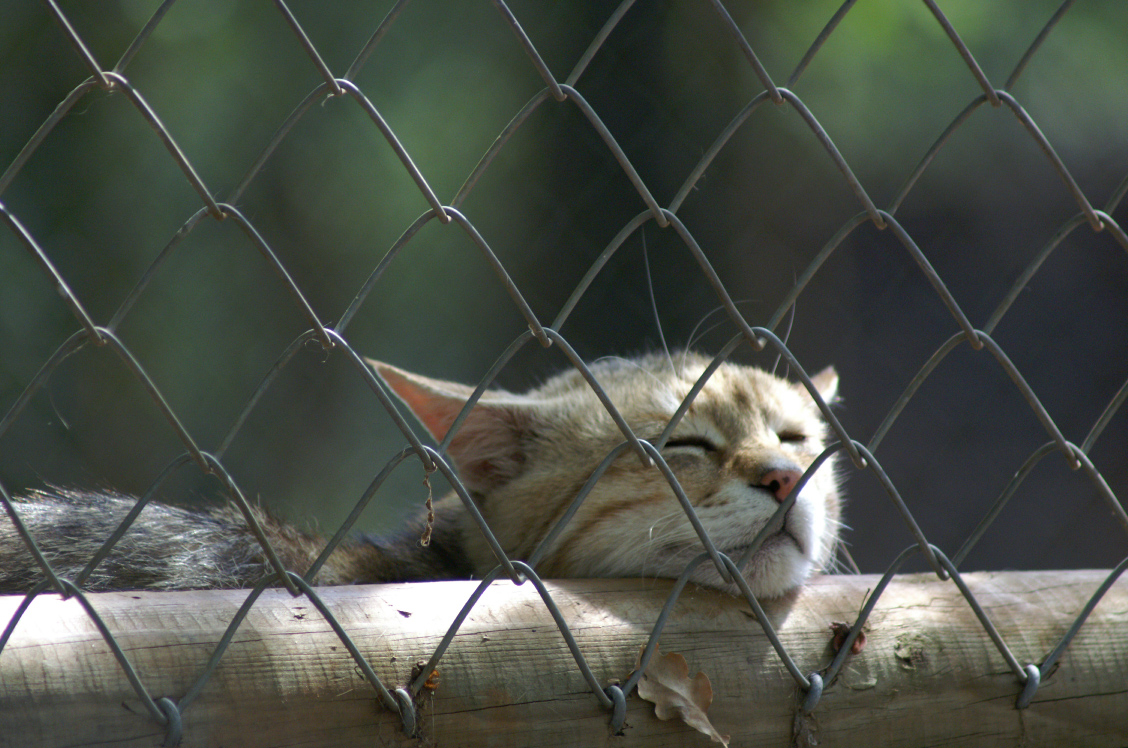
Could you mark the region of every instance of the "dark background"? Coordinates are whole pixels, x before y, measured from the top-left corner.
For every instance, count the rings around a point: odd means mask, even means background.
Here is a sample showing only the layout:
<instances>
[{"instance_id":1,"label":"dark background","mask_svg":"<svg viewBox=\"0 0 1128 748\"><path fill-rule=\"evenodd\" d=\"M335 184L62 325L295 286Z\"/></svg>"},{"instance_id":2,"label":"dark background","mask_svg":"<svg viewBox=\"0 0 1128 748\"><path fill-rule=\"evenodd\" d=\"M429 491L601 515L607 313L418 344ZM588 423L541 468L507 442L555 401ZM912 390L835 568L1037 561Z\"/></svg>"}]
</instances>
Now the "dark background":
<instances>
[{"instance_id":1,"label":"dark background","mask_svg":"<svg viewBox=\"0 0 1128 748\"><path fill-rule=\"evenodd\" d=\"M164 246L202 203L157 137L124 94L94 91L70 111L15 175L0 201L29 230L96 322L105 325ZM309 326L279 279L234 221L203 220L162 267L116 331L202 449L214 450L283 349ZM428 205L367 115L348 97L313 105L237 201L326 325L337 321L384 254ZM225 200L287 116L322 79L273 4L180 0L123 72L156 112L212 193ZM677 211L751 325L765 325L820 249L863 208L795 108L767 103L745 121ZM792 88L821 123L877 206L886 209L937 137L982 90L924 3L888 0L853 7ZM448 204L496 136L545 84L492 4L416 1L399 15L355 78L442 201ZM895 213L974 325L981 328L1019 275L1080 209L1043 153L1008 108L984 104L954 133ZM460 207L497 255L540 320L550 323L596 257L645 206L597 133L572 103L547 101L515 134ZM641 3L629 10L576 84L661 205L667 206L717 135L764 88L708 3ZM789 346L810 373L833 362L842 376L840 419L853 438L867 443L910 380L958 326L893 232L865 224L846 239L799 297ZM332 531L404 440L343 355L307 345L266 393L222 460L245 494L290 519ZM962 344L927 379L875 453L931 541L953 555L1023 463L1049 437L993 356ZM1111 235L1082 224L1052 253L993 333L1069 441L1079 445L1128 377L1128 253ZM12 493L49 483L145 491L184 447L135 378L111 351L88 347L66 360L0 438L0 481ZM433 376L475 382L527 324L464 231L432 221L409 243L361 307L345 334L356 351ZM1105 209L1128 173L1128 4L1079 1L1056 27L1011 90L1045 135L1093 206ZM585 360L660 348L655 308L667 343L716 351L735 333L708 282L676 234L649 222L614 255L560 330ZM963 568L1066 568L1114 565L1128 553L1128 538L1087 476L1055 452L1038 464ZM46 5L6 1L0 4L0 169L7 168L45 118L89 74ZM78 324L48 278L12 232L0 228L0 412L6 412ZM1058 6L1056 2L1001 0L989 3L946 2L943 9L997 89ZM835 2L729 2L733 17L777 85L781 86L838 6ZM563 82L611 11L603 3L514 2L509 5L556 78ZM881 571L912 539L878 480L845 464L850 550L864 571ZM390 5L295 2L289 5L334 75L342 77ZM60 5L103 69L112 67L157 5L125 0ZM385 530L427 495L417 461L407 461L359 522L362 529ZM1128 415L1121 409L1088 454L1114 493L1128 496ZM567 364L560 352L533 343L500 373L499 385L520 390ZM188 467L166 484L160 496L177 503L220 500L215 481ZM771 366L774 358L743 346L733 358ZM1122 199L1109 213L1122 226L1128 214Z\"/></svg>"}]
</instances>

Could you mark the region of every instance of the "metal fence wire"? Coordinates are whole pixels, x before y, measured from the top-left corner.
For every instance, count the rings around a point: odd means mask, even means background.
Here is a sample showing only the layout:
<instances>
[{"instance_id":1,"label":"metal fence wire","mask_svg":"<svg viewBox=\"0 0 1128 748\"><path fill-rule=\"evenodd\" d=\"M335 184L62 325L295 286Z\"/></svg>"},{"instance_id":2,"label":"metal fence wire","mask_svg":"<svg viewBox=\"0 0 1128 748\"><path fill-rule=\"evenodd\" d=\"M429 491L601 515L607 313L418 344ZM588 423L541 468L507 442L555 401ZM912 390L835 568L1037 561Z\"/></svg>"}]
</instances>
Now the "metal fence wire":
<instances>
[{"instance_id":1,"label":"metal fence wire","mask_svg":"<svg viewBox=\"0 0 1128 748\"><path fill-rule=\"evenodd\" d=\"M129 73L176 2L164 0L114 65L98 59L56 0L45 2L89 77L67 95L0 175L0 199L28 163L43 154L50 133L89 96L102 91L124 96L140 113L199 198L199 208L182 225L107 322L101 324L85 307L32 230L7 204L0 203L4 226L27 250L56 289L78 328L43 364L0 420L1 441L63 360L85 346L112 349L156 405L184 447L184 454L162 472L132 513L75 580L58 577L21 522L19 505L0 482L0 502L44 574L3 630L0 654L34 597L47 591L78 599L99 630L152 718L167 727L168 744L177 742L182 719L223 659L229 643L265 588L282 584L295 596L305 595L330 623L385 707L399 713L408 732L416 729L415 699L484 591L498 578L534 585L554 617L580 671L615 729L622 727L626 696L636 687L640 674L619 685L601 686L607 674L593 673L532 564L509 559L498 550L498 567L484 578L414 681L400 689L385 685L314 590L319 562L303 575L286 570L257 524L245 494L224 465L225 453L284 367L308 344L320 345L326 356L342 356L361 376L410 445L387 462L322 553L322 561L335 549L394 468L416 458L427 472L442 471L468 505L471 500L444 456L444 446L428 447L397 411L387 387L349 344L349 324L373 293L379 294L385 269L431 221L468 234L528 324L528 331L514 339L480 383L484 389L525 345L557 346L585 378L620 425L624 441L603 466L627 449L662 470L662 453L628 429L586 365L560 330L601 269L626 240L647 224L677 235L714 292L737 333L715 358L719 363L741 346L775 349L814 394L805 369L783 340L781 325L812 279L847 238L866 224L894 235L950 314L954 332L923 364L867 443L852 438L821 399L817 400L837 438L802 481L833 453L843 450L854 469L874 474L916 541L893 561L853 624L848 639L827 671L804 673L778 639L754 595L742 584L746 598L779 656L806 697L801 708L809 713L818 704L824 683L833 680L888 582L908 558L920 553L938 577L954 581L1014 676L1016 708L1024 709L1096 604L1128 565L1128 557L1111 571L1058 644L1036 663L1018 660L961 578L958 568L1039 461L1054 454L1085 475L1126 532L1128 514L1088 454L1128 398L1127 380L1078 444L1066 438L1025 377L991 335L1053 250L1075 230L1104 234L1128 251L1128 237L1113 216L1128 191L1128 176L1096 208L1011 89L1073 4L1068 0L1048 18L1001 88L989 79L958 31L933 0L923 0L978 91L933 144L885 208L875 203L816 115L792 89L856 4L849 0L835 12L782 86L767 72L741 28L720 0L700 4L698 11L722 26L763 88L724 128L688 172L672 200L663 205L631 162L614 133L577 87L634 3L626 0L613 10L571 72L558 78L522 26L520 16L500 0L492 2L500 20L512 30L544 86L508 123L450 201L441 200L367 92L355 82L372 53L395 26L408 1L397 1L342 76L331 70L284 1L273 3L322 80L288 116L224 201L217 198ZM169 476L192 462L205 474L216 476L259 537L274 572L252 589L194 686L177 699L150 692L83 589L83 581ZM117 329L196 226L208 221L235 221L281 281L309 329L283 350L216 449L207 451L187 428ZM430 207L405 229L333 324L318 313L250 217L237 207L298 124L321 104L334 98L350 100L365 113ZM859 212L838 230L796 280L775 312L760 326L747 321L679 211L731 138L763 107L792 108L818 140L856 200ZM620 229L551 322L537 316L463 205L482 175L492 168L533 112L543 107L574 107L590 125L637 192L640 213ZM916 240L897 220L898 208L954 134L983 105L1012 112L1076 204L1076 212L1026 265L982 326L974 325ZM989 355L1009 378L1045 431L1044 445L1032 451L966 542L952 555L931 543L879 460L879 446L908 403L946 356L963 346ZM654 625L642 659L644 667L654 652L667 616L696 566L714 563L722 577L742 581L737 561L717 551L704 535L705 552L688 564ZM778 512L786 512L799 492L793 490ZM491 529L479 520L481 532L492 538Z\"/></svg>"}]
</instances>

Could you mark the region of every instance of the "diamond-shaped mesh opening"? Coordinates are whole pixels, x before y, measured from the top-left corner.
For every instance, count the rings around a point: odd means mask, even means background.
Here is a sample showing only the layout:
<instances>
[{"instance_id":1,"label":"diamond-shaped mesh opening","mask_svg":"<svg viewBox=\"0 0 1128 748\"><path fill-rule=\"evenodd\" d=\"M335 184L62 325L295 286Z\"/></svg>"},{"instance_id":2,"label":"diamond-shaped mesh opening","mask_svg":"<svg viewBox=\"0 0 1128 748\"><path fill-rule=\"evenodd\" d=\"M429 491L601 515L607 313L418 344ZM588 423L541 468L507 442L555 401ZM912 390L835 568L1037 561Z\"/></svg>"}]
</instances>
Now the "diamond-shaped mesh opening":
<instances>
[{"instance_id":1,"label":"diamond-shaped mesh opening","mask_svg":"<svg viewBox=\"0 0 1128 748\"><path fill-rule=\"evenodd\" d=\"M795 379L834 360L845 381L846 408L834 417L835 451L847 452L851 553L865 572L922 568L959 580L958 569L1112 567L1110 585L1125 566L1125 378L1125 158L1120 5L1007 6L1006 22L909 2L890 8L772 5L727 10L721 3L586 9L475 7L462 19L435 2L397 3L382 20L371 11L260 4L194 12L188 0L164 3L151 18L132 8L96 13L53 3L12 11L1 98L9 112L0 135L1 349L0 498L32 554L13 494L35 483L113 482L146 501L218 492L247 513L258 496L284 516L316 511L328 534L394 523L425 496L420 468L465 493L456 475L398 411L360 353L418 368L440 361L447 378L524 387L553 367L576 366L602 391L584 361L672 341L772 367L777 358ZM243 605L249 610L266 586L280 583L320 608L386 707L403 713L451 642L447 637L409 688L389 692L309 585L317 576L288 573L266 543L270 570ZM151 697L76 580L60 579L41 556L44 590L79 596L154 719L174 731L227 648L226 642L179 702ZM1087 614L1077 610L1074 628L1039 663L1018 662L984 613L980 619L1026 702ZM495 577L527 579L555 609L533 566L503 556L463 612ZM606 688L573 644L577 667L621 727L616 701L636 683ZM781 645L776 647L812 706L846 654L817 677L799 671ZM624 450L663 466L661 454L623 424ZM704 553L689 564L736 568L702 533ZM879 587L853 626L859 630L880 598ZM654 622L649 659L665 618Z\"/></svg>"}]
</instances>

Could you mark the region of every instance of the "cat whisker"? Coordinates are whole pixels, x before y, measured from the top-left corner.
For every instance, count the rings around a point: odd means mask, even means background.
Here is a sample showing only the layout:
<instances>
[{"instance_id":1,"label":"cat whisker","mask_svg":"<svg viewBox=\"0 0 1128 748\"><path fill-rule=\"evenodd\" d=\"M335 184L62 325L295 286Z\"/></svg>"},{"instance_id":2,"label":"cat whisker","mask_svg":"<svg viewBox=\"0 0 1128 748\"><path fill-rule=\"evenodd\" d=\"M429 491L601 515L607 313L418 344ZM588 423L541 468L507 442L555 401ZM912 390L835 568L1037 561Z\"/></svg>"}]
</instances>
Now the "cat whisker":
<instances>
[{"instance_id":1,"label":"cat whisker","mask_svg":"<svg viewBox=\"0 0 1128 748\"><path fill-rule=\"evenodd\" d=\"M653 282L650 270L645 234L645 226L640 232L642 244L645 273L648 287L652 310L654 314L656 327L662 347L665 353L670 366L671 372L676 375L676 372L669 348L665 339L656 302Z\"/></svg>"},{"instance_id":2,"label":"cat whisker","mask_svg":"<svg viewBox=\"0 0 1128 748\"><path fill-rule=\"evenodd\" d=\"M684 511L679 508L669 512L665 515L657 519L650 525L649 532L652 538L654 530L658 525L675 521L680 517L684 517Z\"/></svg>"},{"instance_id":3,"label":"cat whisker","mask_svg":"<svg viewBox=\"0 0 1128 748\"><path fill-rule=\"evenodd\" d=\"M689 350L693 348L697 339L696 336L699 329L711 316L722 309L722 306L718 306L705 314L698 322L692 330L690 334L683 352L682 369L684 370L686 362L686 358ZM721 323L717 323L709 328L702 336L706 334Z\"/></svg>"},{"instance_id":4,"label":"cat whisker","mask_svg":"<svg viewBox=\"0 0 1128 748\"><path fill-rule=\"evenodd\" d=\"M710 326L698 336L698 331L705 322L716 313L725 310L723 306L718 305L708 312L700 319L691 332L688 338L685 348L683 349L682 368L684 370L688 353L693 348L697 341L718 327L724 324L723 320ZM734 303L738 307L743 304L759 303L759 300L753 299L736 300Z\"/></svg>"},{"instance_id":5,"label":"cat whisker","mask_svg":"<svg viewBox=\"0 0 1128 748\"><path fill-rule=\"evenodd\" d=\"M787 326L783 339L785 347L789 340L793 327L797 306L797 304L793 302L790 308ZM771 372L774 376L782 357L782 351L777 356ZM789 364L783 378L788 378L790 373Z\"/></svg>"},{"instance_id":6,"label":"cat whisker","mask_svg":"<svg viewBox=\"0 0 1128 748\"><path fill-rule=\"evenodd\" d=\"M677 520L684 517L684 512L678 508L655 520L648 529L648 538L644 546L645 557L643 565L649 568L651 555L654 549L665 547L670 539L675 536L677 528Z\"/></svg>"}]
</instances>

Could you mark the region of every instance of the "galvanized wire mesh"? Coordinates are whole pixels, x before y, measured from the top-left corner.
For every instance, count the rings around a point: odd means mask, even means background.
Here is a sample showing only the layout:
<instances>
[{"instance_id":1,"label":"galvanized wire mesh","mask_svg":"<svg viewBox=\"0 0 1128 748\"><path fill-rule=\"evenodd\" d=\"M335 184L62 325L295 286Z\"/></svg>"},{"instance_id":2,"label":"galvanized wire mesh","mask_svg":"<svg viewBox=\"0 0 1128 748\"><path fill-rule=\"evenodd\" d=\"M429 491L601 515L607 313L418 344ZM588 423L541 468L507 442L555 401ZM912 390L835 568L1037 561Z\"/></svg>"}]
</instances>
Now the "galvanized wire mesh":
<instances>
[{"instance_id":1,"label":"galvanized wire mesh","mask_svg":"<svg viewBox=\"0 0 1128 748\"><path fill-rule=\"evenodd\" d=\"M603 674L593 673L537 573L538 550L526 562L507 558L480 515L473 514L495 551L499 566L484 578L415 680L401 689L385 686L312 587L322 563L353 527L361 511L378 496L385 479L403 462L417 458L426 472L441 471L471 510L471 499L444 455L453 433L435 448L425 445L397 409L386 387L349 344L348 328L397 256L410 250L421 228L433 221L466 232L529 326L513 340L478 384L481 393L525 345L556 346L583 375L622 430L624 442L607 456L571 506L577 508L604 470L626 450L663 472L676 492L681 491L658 449L632 432L585 363L560 330L605 265L626 240L649 223L678 236L738 332L715 356L717 365L742 346L775 349L815 397L837 439L807 472L799 486L832 454L843 450L856 469L874 474L916 541L891 563L828 670L804 674L781 643L738 571L760 541L737 560L724 555L702 530L703 553L688 564L653 629L642 659L643 668L653 654L666 619L695 567L714 563L721 577L738 583L777 653L807 697L801 709L815 709L824 685L834 678L889 580L910 556L920 553L938 576L956 583L1015 678L1016 707L1028 707L1043 674L1052 668L1102 596L1128 565L1128 557L1112 570L1060 642L1037 663L1017 660L961 579L958 568L1040 460L1055 454L1085 475L1126 532L1128 514L1088 454L1128 398L1127 380L1078 444L1068 439L992 333L1051 253L1075 230L1104 234L1128 251L1128 238L1114 217L1128 191L1128 176L1096 208L1011 89L1073 2L1067 1L1047 21L1002 87L996 89L936 2L924 1L979 91L941 134L884 209L872 199L818 118L792 89L855 4L847 0L826 24L783 87L775 83L721 0L701 8L725 29L764 89L736 115L689 171L670 204L663 206L577 85L633 4L626 0L611 15L566 77L556 77L513 11L500 0L493 4L518 41L545 88L516 113L450 201L441 201L368 94L354 80L408 2L400 0L376 28L343 76L336 76L283 1L274 3L322 80L282 124L225 200L218 200L127 72L175 2L165 0L112 68L97 60L55 0L46 3L89 76L64 99L0 176L0 199L28 162L37 157L51 131L88 96L100 91L125 95L157 136L201 202L105 324L91 316L34 234L6 204L0 203L2 220L54 285L78 327L31 379L0 421L2 440L63 360L85 346L107 348L119 357L165 418L186 451L164 469L117 531L75 579L59 578L19 519L19 505L0 481L0 502L43 571L43 580L30 592L0 638L0 656L22 614L38 594L51 591L78 599L102 634L152 718L167 726L170 744L178 738L182 717L207 683L244 618L266 587L282 584L294 595L306 595L332 626L386 708L399 713L407 731L415 731L415 699L486 588L500 577L535 585L596 699L609 711L612 728L622 727L626 701L641 675L616 686L602 687ZM177 699L147 692L144 673L136 672L82 589L84 581L169 477L193 462L202 472L217 477L260 541L274 571L251 591L194 686ZM215 449L203 450L116 330L195 227L208 220L235 222L277 275L309 329L284 349ZM281 371L307 343L321 346L327 356L341 356L355 369L410 445L387 461L312 567L302 575L286 570L260 529L243 490L224 465L225 454ZM236 207L296 126L318 104L334 97L351 99L363 111L430 207L405 229L333 324L317 312L250 217ZM753 325L741 313L704 249L677 213L732 137L767 104L793 109L817 139L857 201L859 212L835 233L797 278L777 310L761 325ZM1010 110L1075 201L1076 212L1030 261L982 326L974 325L916 240L897 220L898 209L950 138L983 105ZM535 110L551 106L574 107L596 133L637 193L640 213L619 230L549 325L538 317L462 204ZM955 332L920 368L868 442L853 438L821 399L779 331L786 316L824 264L853 233L867 224L894 235L951 316ZM964 346L990 355L1024 399L1045 433L1045 443L1031 453L964 544L951 555L930 542L879 460L881 442L922 385L947 355ZM795 501L796 489L778 510L781 517ZM691 393L666 433L688 407Z\"/></svg>"}]
</instances>

